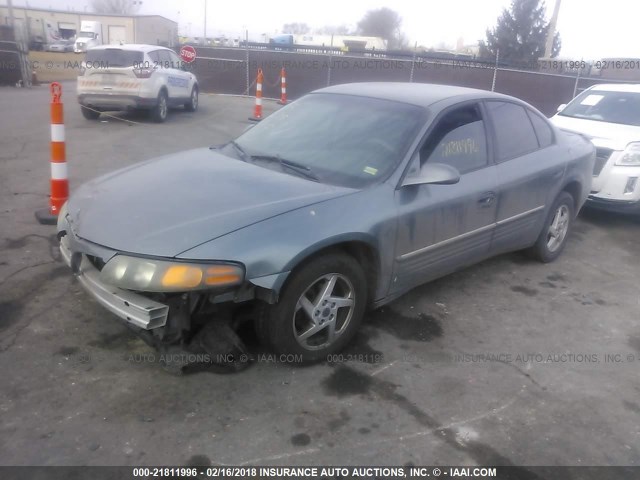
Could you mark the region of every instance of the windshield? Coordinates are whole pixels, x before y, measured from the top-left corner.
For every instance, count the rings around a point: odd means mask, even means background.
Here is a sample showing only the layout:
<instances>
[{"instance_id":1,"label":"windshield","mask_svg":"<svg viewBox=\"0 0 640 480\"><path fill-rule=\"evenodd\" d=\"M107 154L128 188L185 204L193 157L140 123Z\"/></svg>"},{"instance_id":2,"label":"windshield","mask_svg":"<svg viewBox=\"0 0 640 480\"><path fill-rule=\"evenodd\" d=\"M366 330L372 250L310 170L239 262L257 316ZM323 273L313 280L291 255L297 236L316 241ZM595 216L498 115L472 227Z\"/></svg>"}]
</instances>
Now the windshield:
<instances>
[{"instance_id":1,"label":"windshield","mask_svg":"<svg viewBox=\"0 0 640 480\"><path fill-rule=\"evenodd\" d=\"M102 65L110 67L131 67L143 61L143 53L136 51L109 48L107 49L87 50L86 59L88 62L92 62L96 65Z\"/></svg>"},{"instance_id":2,"label":"windshield","mask_svg":"<svg viewBox=\"0 0 640 480\"><path fill-rule=\"evenodd\" d=\"M268 117L238 138L235 142L250 156L272 156L306 167L321 182L357 188L383 180L393 171L406 153L412 140L425 120L426 111L416 106L384 100L354 96L321 93L307 95Z\"/></svg>"},{"instance_id":3,"label":"windshield","mask_svg":"<svg viewBox=\"0 0 640 480\"><path fill-rule=\"evenodd\" d=\"M597 90L590 90L584 92L578 96L566 107L558 115L579 118L627 125L640 126L640 93Z\"/></svg>"},{"instance_id":4,"label":"windshield","mask_svg":"<svg viewBox=\"0 0 640 480\"><path fill-rule=\"evenodd\" d=\"M80 32L78 35L79 38L94 38L94 36L95 34L91 32Z\"/></svg>"}]
</instances>

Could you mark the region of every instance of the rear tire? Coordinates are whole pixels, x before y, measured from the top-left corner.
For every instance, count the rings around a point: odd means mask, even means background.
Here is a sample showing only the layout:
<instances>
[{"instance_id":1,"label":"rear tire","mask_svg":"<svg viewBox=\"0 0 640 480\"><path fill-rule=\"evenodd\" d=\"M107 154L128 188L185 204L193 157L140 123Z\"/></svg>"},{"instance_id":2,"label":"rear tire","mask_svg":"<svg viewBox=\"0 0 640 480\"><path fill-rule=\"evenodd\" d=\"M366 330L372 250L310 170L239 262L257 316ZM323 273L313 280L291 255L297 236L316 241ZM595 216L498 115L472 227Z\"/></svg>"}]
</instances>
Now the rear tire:
<instances>
[{"instance_id":1,"label":"rear tire","mask_svg":"<svg viewBox=\"0 0 640 480\"><path fill-rule=\"evenodd\" d=\"M184 106L185 110L190 112L194 112L197 110L198 106L198 97L199 93L198 89L195 85L191 90L190 100L185 103Z\"/></svg>"},{"instance_id":2,"label":"rear tire","mask_svg":"<svg viewBox=\"0 0 640 480\"><path fill-rule=\"evenodd\" d=\"M81 112L85 119L91 120L95 120L99 118L100 114L100 112L90 109L83 105L81 105Z\"/></svg>"},{"instance_id":3,"label":"rear tire","mask_svg":"<svg viewBox=\"0 0 640 480\"><path fill-rule=\"evenodd\" d=\"M553 261L560 255L564 248L573 223L575 207L573 198L568 192L561 192L555 201L549 213L542 230L534 246L529 249L529 254L534 258L544 263L548 263Z\"/></svg>"},{"instance_id":4,"label":"rear tire","mask_svg":"<svg viewBox=\"0 0 640 480\"><path fill-rule=\"evenodd\" d=\"M157 102L155 106L151 109L150 113L152 120L157 123L161 123L165 121L168 115L168 98L166 92L163 90L159 93Z\"/></svg>"},{"instance_id":5,"label":"rear tire","mask_svg":"<svg viewBox=\"0 0 640 480\"><path fill-rule=\"evenodd\" d=\"M327 360L327 356L337 352L346 346L355 334L362 320L367 302L366 276L358 262L351 257L340 253L332 253L314 259L292 273L280 296L278 304L266 306L262 311L257 326L257 333L262 342L280 354L294 355L304 363Z\"/></svg>"}]
</instances>

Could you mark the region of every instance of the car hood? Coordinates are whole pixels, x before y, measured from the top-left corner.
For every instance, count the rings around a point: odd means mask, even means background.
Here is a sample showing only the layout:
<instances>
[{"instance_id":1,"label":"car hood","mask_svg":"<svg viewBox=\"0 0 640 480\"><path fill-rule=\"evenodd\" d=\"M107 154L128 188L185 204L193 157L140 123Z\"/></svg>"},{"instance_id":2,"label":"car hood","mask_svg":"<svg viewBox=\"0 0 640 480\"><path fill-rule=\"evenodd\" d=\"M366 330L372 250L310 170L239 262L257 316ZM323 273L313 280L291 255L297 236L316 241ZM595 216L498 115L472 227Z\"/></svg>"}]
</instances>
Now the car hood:
<instances>
[{"instance_id":1,"label":"car hood","mask_svg":"<svg viewBox=\"0 0 640 480\"><path fill-rule=\"evenodd\" d=\"M102 246L119 251L154 256L173 257L200 244L263 220L309 205L355 192L353 189L326 185L224 156L214 150L203 148L163 157L132 166L98 178L85 184L72 195L67 207L70 228L76 236Z\"/></svg>"},{"instance_id":2,"label":"car hood","mask_svg":"<svg viewBox=\"0 0 640 480\"><path fill-rule=\"evenodd\" d=\"M611 148L615 150L624 150L630 142L640 141L640 127L636 126L604 122L559 115L555 115L551 120L559 128L579 133L589 137L596 146L601 147Z\"/></svg>"}]
</instances>

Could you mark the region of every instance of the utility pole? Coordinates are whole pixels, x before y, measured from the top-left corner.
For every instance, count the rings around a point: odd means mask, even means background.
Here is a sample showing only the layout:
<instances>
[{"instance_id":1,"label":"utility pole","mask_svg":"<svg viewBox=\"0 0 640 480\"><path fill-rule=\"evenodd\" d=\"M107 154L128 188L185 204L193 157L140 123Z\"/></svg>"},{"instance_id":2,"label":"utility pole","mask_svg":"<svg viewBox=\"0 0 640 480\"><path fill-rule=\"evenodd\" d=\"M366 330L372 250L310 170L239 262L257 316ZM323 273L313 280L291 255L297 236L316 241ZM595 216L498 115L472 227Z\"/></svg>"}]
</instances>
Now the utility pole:
<instances>
[{"instance_id":1,"label":"utility pole","mask_svg":"<svg viewBox=\"0 0 640 480\"><path fill-rule=\"evenodd\" d=\"M551 58L552 53L553 49L553 42L555 35L561 0L556 0L554 9L553 14L550 20L549 25L549 29L547 35L544 58Z\"/></svg>"},{"instance_id":2,"label":"utility pole","mask_svg":"<svg viewBox=\"0 0 640 480\"><path fill-rule=\"evenodd\" d=\"M207 46L207 0L204 0L204 45Z\"/></svg>"},{"instance_id":3,"label":"utility pole","mask_svg":"<svg viewBox=\"0 0 640 480\"><path fill-rule=\"evenodd\" d=\"M22 86L31 87L31 76L29 70L27 55L28 55L28 46L29 38L23 38L23 32L18 32L16 26L13 9L12 0L7 0L9 19L9 24L12 30L16 47L16 52L18 56L18 60L20 65Z\"/></svg>"},{"instance_id":4,"label":"utility pole","mask_svg":"<svg viewBox=\"0 0 640 480\"><path fill-rule=\"evenodd\" d=\"M13 9L12 0L7 0L8 11L9 17L9 26L13 28L14 28L15 24L14 19ZM15 33L14 36L15 38Z\"/></svg>"}]
</instances>

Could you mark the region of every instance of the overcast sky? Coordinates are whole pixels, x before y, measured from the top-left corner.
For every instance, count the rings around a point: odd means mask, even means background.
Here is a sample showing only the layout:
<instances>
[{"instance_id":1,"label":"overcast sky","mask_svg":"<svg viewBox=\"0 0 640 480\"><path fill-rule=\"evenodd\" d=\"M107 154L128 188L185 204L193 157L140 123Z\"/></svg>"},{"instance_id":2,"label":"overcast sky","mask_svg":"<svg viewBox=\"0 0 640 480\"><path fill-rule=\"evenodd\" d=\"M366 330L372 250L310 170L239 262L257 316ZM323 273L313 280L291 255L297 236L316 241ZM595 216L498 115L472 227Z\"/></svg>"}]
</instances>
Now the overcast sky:
<instances>
[{"instance_id":1,"label":"overcast sky","mask_svg":"<svg viewBox=\"0 0 640 480\"><path fill-rule=\"evenodd\" d=\"M315 28L324 26L346 24L354 27L367 10L388 6L398 12L403 20L403 31L413 45L415 41L428 47L444 43L454 47L459 37L463 38L465 44L473 44L485 36L485 28L494 26L503 8L509 6L511 0L395 0L391 1L365 0L322 0L311 2L300 0L263 0L257 1L217 0L142 0L140 14L159 14L179 22L181 35L202 36L204 24L204 3L207 1L207 35L212 36L222 34L235 37L248 28L251 39L259 40L264 32L269 35L277 34L285 22L304 22ZM561 58L596 59L604 57L640 57L640 44L636 36L640 14L640 3L636 0L608 0L604 2L593 2L581 0L562 0L558 26L562 40ZM90 11L91 0L13 0L15 5L83 11L86 6ZM547 16L551 15L555 0L547 0Z\"/></svg>"}]
</instances>

